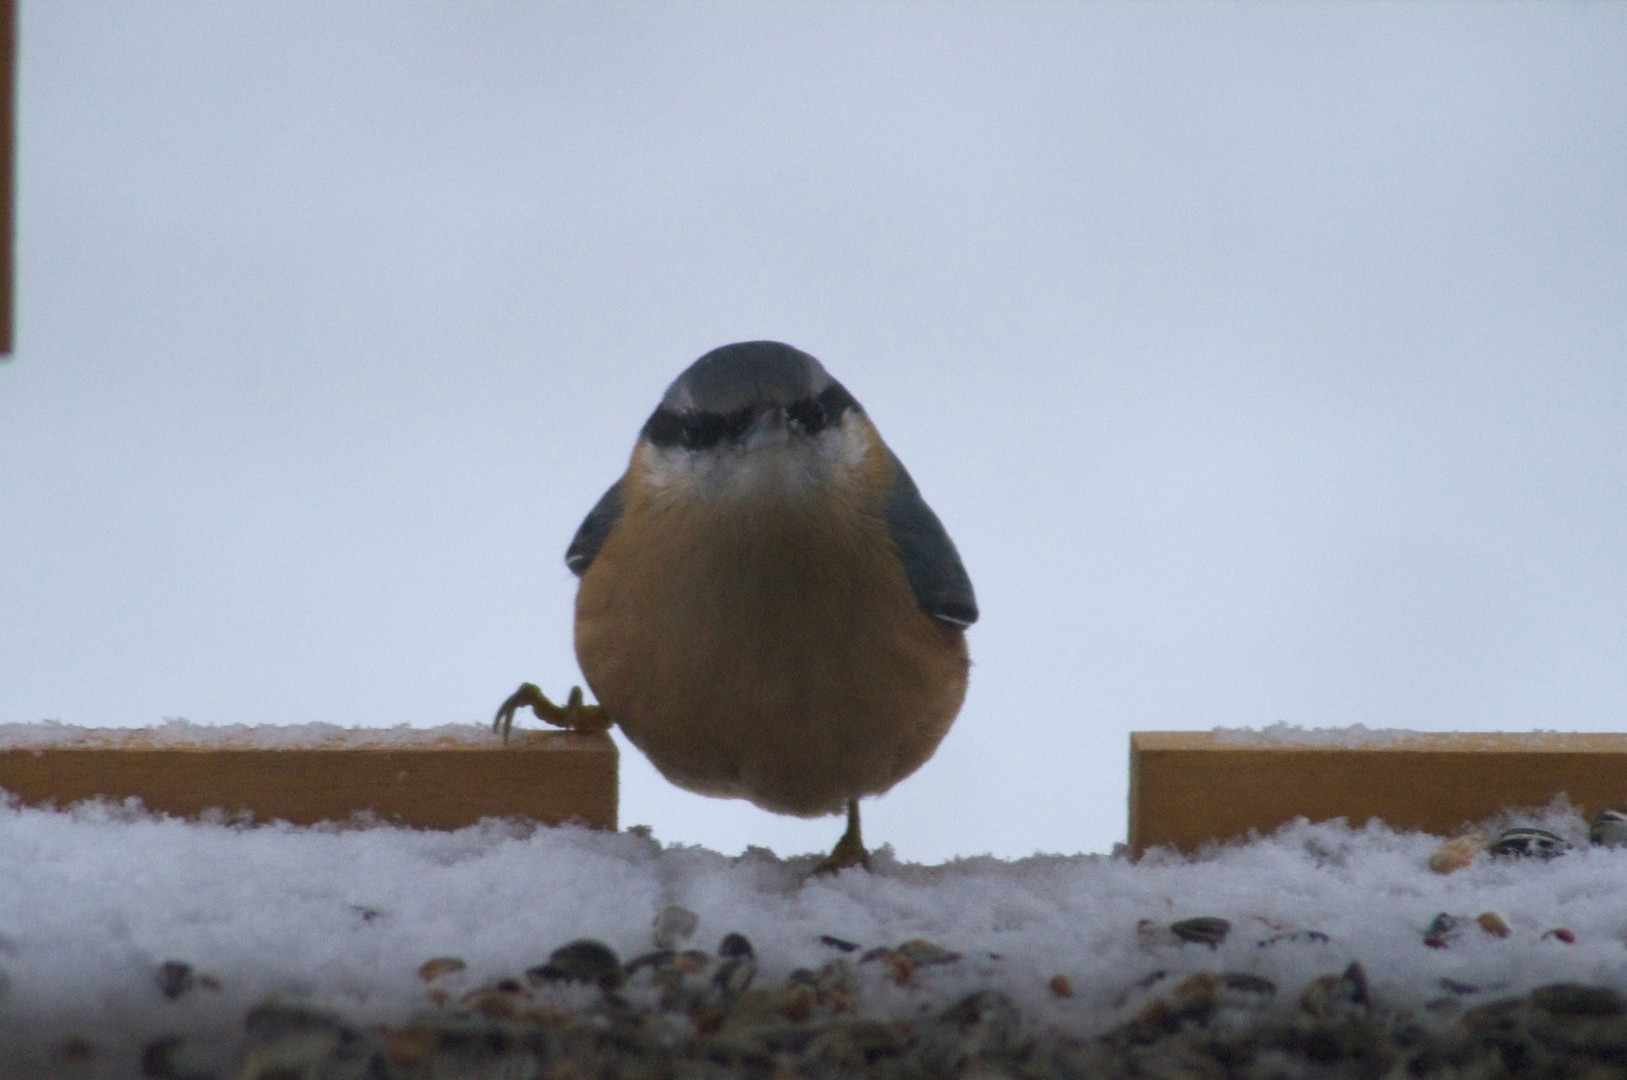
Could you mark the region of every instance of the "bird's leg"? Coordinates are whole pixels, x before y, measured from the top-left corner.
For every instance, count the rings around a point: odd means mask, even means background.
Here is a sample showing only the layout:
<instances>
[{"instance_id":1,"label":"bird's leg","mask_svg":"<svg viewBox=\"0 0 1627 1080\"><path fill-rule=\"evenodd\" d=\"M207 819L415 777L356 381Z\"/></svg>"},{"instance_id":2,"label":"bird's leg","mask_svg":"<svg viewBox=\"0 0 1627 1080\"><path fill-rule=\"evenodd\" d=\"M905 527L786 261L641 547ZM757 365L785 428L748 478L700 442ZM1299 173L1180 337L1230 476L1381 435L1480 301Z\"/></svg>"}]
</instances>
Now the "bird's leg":
<instances>
[{"instance_id":1,"label":"bird's leg","mask_svg":"<svg viewBox=\"0 0 1627 1080\"><path fill-rule=\"evenodd\" d=\"M849 799L847 806L847 827L828 857L815 868L814 873L819 875L832 874L857 865L869 870L869 857L861 838L858 797Z\"/></svg>"},{"instance_id":2,"label":"bird's leg","mask_svg":"<svg viewBox=\"0 0 1627 1080\"><path fill-rule=\"evenodd\" d=\"M528 706L539 719L549 724L585 734L599 733L609 729L611 722L601 705L585 705L581 687L573 687L564 707L553 704L534 684L524 683L499 707L493 722L493 732L500 732L506 743L511 730L515 712Z\"/></svg>"}]
</instances>

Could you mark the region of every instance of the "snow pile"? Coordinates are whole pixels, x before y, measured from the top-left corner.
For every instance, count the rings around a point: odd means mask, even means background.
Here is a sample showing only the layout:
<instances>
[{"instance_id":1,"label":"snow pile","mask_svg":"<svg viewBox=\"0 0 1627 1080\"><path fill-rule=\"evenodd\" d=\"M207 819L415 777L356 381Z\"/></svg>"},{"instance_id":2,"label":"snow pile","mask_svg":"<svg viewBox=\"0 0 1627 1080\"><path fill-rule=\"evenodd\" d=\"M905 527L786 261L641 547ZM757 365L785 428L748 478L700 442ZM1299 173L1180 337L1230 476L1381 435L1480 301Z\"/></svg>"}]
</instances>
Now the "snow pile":
<instances>
[{"instance_id":1,"label":"snow pile","mask_svg":"<svg viewBox=\"0 0 1627 1080\"><path fill-rule=\"evenodd\" d=\"M939 867L898 863L881 850L874 871L810 879L814 855L785 858L757 849L733 859L699 848L663 846L646 835L492 822L446 834L376 827L237 826L153 817L132 806L89 804L65 812L0 806L0 1050L23 1055L74 1037L139 1041L159 1031L228 1039L238 1034L245 1009L268 996L337 1008L360 1020L402 1021L429 1000L416 970L433 956L458 956L468 968L435 986L454 992L525 971L569 939L597 937L628 959L650 949L652 920L671 904L700 916L692 943L710 950L729 931L750 937L769 980L837 956L825 934L869 948L923 938L962 954L961 961L921 970L924 987L946 995L994 985L1048 1021L1092 1031L1122 1020L1188 971L1247 971L1290 989L1359 959L1379 996L1421 1003L1449 991L1475 1000L1562 980L1627 987L1627 850L1587 848L1584 823L1562 805L1524 819L1578 842L1577 850L1555 860L1480 858L1448 877L1425 868L1439 838L1337 824L1294 824L1267 838L1184 857L1157 851L1135 863L1121 854L963 859ZM1199 915L1229 919L1232 932L1216 947L1181 941L1168 924ZM170 960L191 965L201 987L171 1001L161 990L160 968ZM1423 938L1442 911L1465 920L1433 948ZM904 1001L872 963L873 1002ZM1493 911L1510 932L1498 937L1473 921ZM1060 999L1047 986L1055 975L1065 975L1076 995Z\"/></svg>"},{"instance_id":2,"label":"snow pile","mask_svg":"<svg viewBox=\"0 0 1627 1080\"><path fill-rule=\"evenodd\" d=\"M1327 728L1306 728L1279 722L1259 729L1215 727L1213 733L1216 743L1239 746L1284 747L1384 748L1449 740L1459 749L1470 749L1479 745L1501 747L1513 745L1535 750L1550 747L1564 749L1564 742L1577 740L1576 733L1541 731L1501 733L1442 733L1422 732L1412 729L1371 728L1359 723L1347 727Z\"/></svg>"},{"instance_id":3,"label":"snow pile","mask_svg":"<svg viewBox=\"0 0 1627 1080\"><path fill-rule=\"evenodd\" d=\"M130 728L86 727L53 721L0 724L0 750L64 748L237 749L402 749L451 744L488 745L495 737L489 725L453 724L423 728L403 724L390 727L349 727L325 723L289 724L195 724L183 718L168 718L156 727Z\"/></svg>"}]
</instances>

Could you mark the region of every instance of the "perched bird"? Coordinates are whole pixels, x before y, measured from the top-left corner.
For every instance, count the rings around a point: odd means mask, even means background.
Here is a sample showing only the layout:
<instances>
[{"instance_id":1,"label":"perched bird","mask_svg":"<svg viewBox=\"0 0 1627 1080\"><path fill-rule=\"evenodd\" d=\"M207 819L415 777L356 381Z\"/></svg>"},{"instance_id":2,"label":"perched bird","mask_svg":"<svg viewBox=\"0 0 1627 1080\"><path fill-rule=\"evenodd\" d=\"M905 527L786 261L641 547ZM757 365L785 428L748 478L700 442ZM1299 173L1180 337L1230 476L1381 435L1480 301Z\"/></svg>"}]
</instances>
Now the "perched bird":
<instances>
[{"instance_id":1,"label":"perched bird","mask_svg":"<svg viewBox=\"0 0 1627 1080\"><path fill-rule=\"evenodd\" d=\"M726 345L699 358L673 382L640 433L627 470L588 514L566 552L566 565L581 578L576 604L575 645L581 668L603 711L582 704L579 690L561 710L527 683L499 709L496 724L506 732L516 709L530 705L542 718L581 729L616 724L670 781L697 793L746 799L771 812L809 817L847 811L847 829L821 870L868 864L860 833L858 800L887 790L930 758L963 704L969 664L964 631L978 616L973 590L952 540L857 401L815 358L782 343L761 341Z\"/></svg>"}]
</instances>

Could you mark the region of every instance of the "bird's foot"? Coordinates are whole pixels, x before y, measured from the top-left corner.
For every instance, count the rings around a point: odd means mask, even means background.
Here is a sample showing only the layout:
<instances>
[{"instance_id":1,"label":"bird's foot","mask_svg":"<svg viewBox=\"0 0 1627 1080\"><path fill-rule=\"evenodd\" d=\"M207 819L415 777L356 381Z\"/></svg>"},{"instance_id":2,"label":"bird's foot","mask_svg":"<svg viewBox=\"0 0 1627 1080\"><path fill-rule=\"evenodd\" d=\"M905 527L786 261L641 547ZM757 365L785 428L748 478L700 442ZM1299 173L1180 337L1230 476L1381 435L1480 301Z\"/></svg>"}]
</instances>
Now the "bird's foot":
<instances>
[{"instance_id":1,"label":"bird's foot","mask_svg":"<svg viewBox=\"0 0 1627 1080\"><path fill-rule=\"evenodd\" d=\"M830 854L815 867L813 873L819 876L835 874L845 869L857 866L869 870L869 854L861 841L857 798L849 800L847 811L848 819L847 827Z\"/></svg>"},{"instance_id":2,"label":"bird's foot","mask_svg":"<svg viewBox=\"0 0 1627 1080\"><path fill-rule=\"evenodd\" d=\"M831 875L855 866L869 870L869 853L861 843L849 843L845 834L830 854L815 867L813 873L817 876Z\"/></svg>"},{"instance_id":3,"label":"bird's foot","mask_svg":"<svg viewBox=\"0 0 1627 1080\"><path fill-rule=\"evenodd\" d=\"M498 709L493 722L493 731L501 733L505 741L509 739L515 712L528 706L538 718L546 723L582 734L600 733L609 729L612 723L601 706L584 704L582 688L573 687L564 706L556 705L542 693L536 685L524 682Z\"/></svg>"}]
</instances>

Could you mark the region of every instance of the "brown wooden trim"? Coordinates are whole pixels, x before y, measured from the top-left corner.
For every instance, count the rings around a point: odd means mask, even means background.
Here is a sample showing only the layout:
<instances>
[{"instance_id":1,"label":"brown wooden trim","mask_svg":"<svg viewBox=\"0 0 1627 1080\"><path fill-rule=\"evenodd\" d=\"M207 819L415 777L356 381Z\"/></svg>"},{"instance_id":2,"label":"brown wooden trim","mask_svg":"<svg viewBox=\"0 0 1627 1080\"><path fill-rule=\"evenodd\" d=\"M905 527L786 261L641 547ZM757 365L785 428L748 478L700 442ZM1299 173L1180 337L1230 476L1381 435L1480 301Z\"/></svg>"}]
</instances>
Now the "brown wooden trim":
<instances>
[{"instance_id":1,"label":"brown wooden trim","mask_svg":"<svg viewBox=\"0 0 1627 1080\"><path fill-rule=\"evenodd\" d=\"M1242 740L1207 732L1136 732L1131 734L1129 844L1135 855L1164 844L1189 852L1207 841L1232 839L1254 831L1264 834L1300 816L1316 822L1344 817L1357 826L1375 817L1398 829L1415 829L1445 835L1511 807L1545 806L1562 792L1589 814L1605 808L1627 808L1627 734L1420 733L1402 741L1340 746Z\"/></svg>"},{"instance_id":2,"label":"brown wooden trim","mask_svg":"<svg viewBox=\"0 0 1627 1080\"><path fill-rule=\"evenodd\" d=\"M210 810L299 824L346 820L360 812L372 812L385 821L419 828L454 829L491 816L516 816L553 824L575 821L609 830L617 827L617 749L609 736L547 731L516 732L507 744L494 736L488 744L451 741L390 747L288 749L142 746L139 731L128 744L108 746L47 746L0 750L0 786L28 805L66 805L86 799L138 797L149 810L194 818Z\"/></svg>"}]
</instances>

